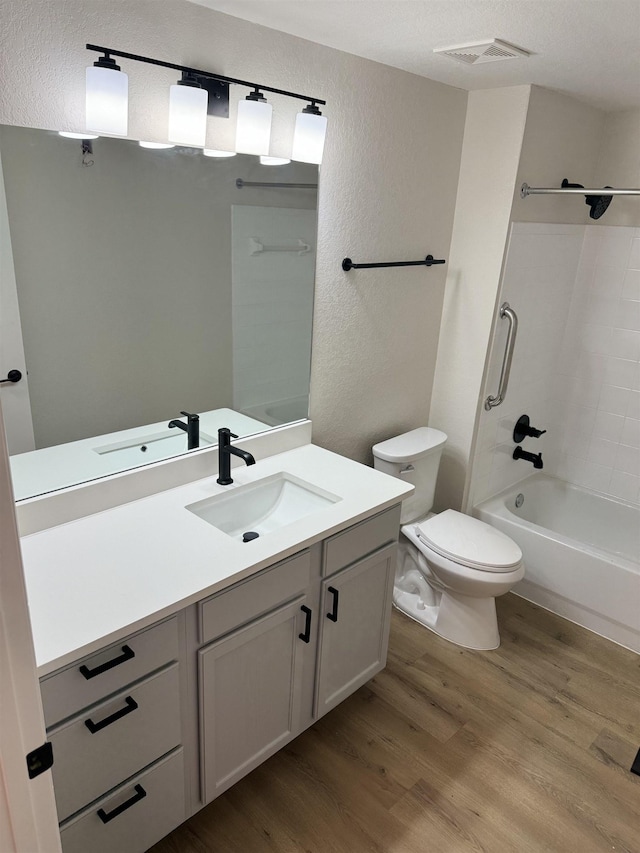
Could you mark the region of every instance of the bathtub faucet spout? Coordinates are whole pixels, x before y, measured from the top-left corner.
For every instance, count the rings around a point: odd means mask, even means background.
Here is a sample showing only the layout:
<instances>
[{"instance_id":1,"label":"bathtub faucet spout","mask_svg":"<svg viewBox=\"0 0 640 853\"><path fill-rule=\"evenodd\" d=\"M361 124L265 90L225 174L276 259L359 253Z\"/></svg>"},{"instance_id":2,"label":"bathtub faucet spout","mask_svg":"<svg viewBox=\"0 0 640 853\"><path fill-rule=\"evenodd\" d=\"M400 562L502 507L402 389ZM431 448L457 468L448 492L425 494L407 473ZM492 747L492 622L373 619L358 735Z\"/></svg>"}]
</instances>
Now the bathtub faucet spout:
<instances>
[{"instance_id":1,"label":"bathtub faucet spout","mask_svg":"<svg viewBox=\"0 0 640 853\"><path fill-rule=\"evenodd\" d=\"M535 469L542 469L543 467L542 452L536 454L523 450L521 446L517 446L513 453L513 460L523 459L532 463Z\"/></svg>"}]
</instances>

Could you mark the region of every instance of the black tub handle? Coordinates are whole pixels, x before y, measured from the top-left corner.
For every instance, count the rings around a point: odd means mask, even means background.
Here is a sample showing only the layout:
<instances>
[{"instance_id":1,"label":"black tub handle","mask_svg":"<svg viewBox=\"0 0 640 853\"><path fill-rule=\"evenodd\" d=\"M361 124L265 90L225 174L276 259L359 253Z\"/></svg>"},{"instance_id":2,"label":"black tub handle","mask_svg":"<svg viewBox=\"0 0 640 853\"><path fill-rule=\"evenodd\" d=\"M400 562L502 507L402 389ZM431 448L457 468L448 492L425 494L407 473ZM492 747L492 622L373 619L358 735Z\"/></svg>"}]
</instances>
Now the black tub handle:
<instances>
[{"instance_id":1,"label":"black tub handle","mask_svg":"<svg viewBox=\"0 0 640 853\"><path fill-rule=\"evenodd\" d=\"M85 724L89 731L93 734L108 726L139 708L138 703L130 696L125 697L125 707L119 710L102 720L96 723L89 719L85 720Z\"/></svg>"},{"instance_id":2,"label":"black tub handle","mask_svg":"<svg viewBox=\"0 0 640 853\"><path fill-rule=\"evenodd\" d=\"M102 808L98 809L97 814L101 821L105 824L112 820L146 797L147 793L141 785L137 784L134 786L135 794L129 799L111 811L107 813Z\"/></svg>"},{"instance_id":3,"label":"black tub handle","mask_svg":"<svg viewBox=\"0 0 640 853\"><path fill-rule=\"evenodd\" d=\"M79 667L80 673L88 680L97 676L135 657L135 652L127 645L122 645L122 654L92 669L84 665Z\"/></svg>"},{"instance_id":4,"label":"black tub handle","mask_svg":"<svg viewBox=\"0 0 640 853\"><path fill-rule=\"evenodd\" d=\"M339 595L339 591L335 588L329 585L328 592L332 594L333 598L332 607L332 611L326 614L328 619L334 622L338 622L338 613Z\"/></svg>"},{"instance_id":5,"label":"black tub handle","mask_svg":"<svg viewBox=\"0 0 640 853\"><path fill-rule=\"evenodd\" d=\"M303 632L298 635L300 639L306 643L310 642L311 623L312 615L312 610L308 607L302 604L301 609L305 614L305 627Z\"/></svg>"}]
</instances>

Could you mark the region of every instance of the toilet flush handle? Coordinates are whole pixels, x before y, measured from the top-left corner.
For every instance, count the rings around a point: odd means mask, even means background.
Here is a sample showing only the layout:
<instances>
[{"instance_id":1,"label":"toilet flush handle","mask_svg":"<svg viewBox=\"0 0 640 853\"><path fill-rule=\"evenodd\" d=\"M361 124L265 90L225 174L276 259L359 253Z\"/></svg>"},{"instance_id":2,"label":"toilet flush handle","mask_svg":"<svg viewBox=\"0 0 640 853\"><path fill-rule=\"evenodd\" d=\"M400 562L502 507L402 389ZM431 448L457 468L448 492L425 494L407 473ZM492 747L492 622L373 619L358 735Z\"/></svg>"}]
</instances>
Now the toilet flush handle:
<instances>
[{"instance_id":1,"label":"toilet flush handle","mask_svg":"<svg viewBox=\"0 0 640 853\"><path fill-rule=\"evenodd\" d=\"M400 476L414 472L415 470L414 466L412 464L408 464L405 468L402 468L399 472Z\"/></svg>"}]
</instances>

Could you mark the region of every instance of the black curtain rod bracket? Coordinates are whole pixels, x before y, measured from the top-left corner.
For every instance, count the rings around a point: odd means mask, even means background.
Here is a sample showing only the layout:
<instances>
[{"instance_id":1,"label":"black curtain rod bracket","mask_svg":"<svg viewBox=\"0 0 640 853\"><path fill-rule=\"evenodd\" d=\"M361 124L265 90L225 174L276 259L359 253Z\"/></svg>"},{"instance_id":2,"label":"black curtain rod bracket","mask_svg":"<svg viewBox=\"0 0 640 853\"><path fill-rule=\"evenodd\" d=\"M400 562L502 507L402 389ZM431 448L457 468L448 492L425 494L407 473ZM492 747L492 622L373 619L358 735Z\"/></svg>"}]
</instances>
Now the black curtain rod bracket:
<instances>
[{"instance_id":1,"label":"black curtain rod bracket","mask_svg":"<svg viewBox=\"0 0 640 853\"><path fill-rule=\"evenodd\" d=\"M382 262L380 263L355 263L349 258L344 258L342 262L342 270L347 271L354 269L377 268L416 266L425 266L430 267L434 265L444 264L447 262L443 259L434 259L433 255L429 254L423 260L415 261Z\"/></svg>"}]
</instances>

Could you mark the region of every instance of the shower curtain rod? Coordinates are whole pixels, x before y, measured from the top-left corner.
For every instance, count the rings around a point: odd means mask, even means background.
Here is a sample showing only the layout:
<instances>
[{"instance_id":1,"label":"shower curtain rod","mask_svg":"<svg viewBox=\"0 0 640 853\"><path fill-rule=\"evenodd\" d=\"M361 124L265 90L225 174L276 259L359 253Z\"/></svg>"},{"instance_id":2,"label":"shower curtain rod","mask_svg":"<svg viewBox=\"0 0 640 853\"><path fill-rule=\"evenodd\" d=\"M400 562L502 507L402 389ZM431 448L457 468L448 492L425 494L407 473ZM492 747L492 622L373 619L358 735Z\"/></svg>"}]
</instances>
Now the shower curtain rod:
<instances>
[{"instance_id":1,"label":"shower curtain rod","mask_svg":"<svg viewBox=\"0 0 640 853\"><path fill-rule=\"evenodd\" d=\"M236 178L236 184L237 188L250 187L281 188L317 189L319 185L311 183L295 183L273 182L264 182L246 181L240 178Z\"/></svg>"},{"instance_id":2,"label":"shower curtain rod","mask_svg":"<svg viewBox=\"0 0 640 853\"><path fill-rule=\"evenodd\" d=\"M609 188L600 188L596 189L584 188L552 188L530 187L527 183L523 183L521 188L520 195L523 199L530 195L539 194L570 194L600 196L628 195L626 196L640 195L640 189L636 188L623 188L619 189Z\"/></svg>"}]
</instances>

